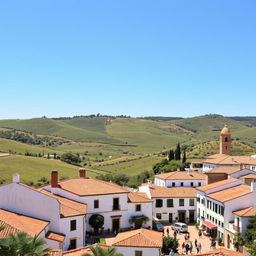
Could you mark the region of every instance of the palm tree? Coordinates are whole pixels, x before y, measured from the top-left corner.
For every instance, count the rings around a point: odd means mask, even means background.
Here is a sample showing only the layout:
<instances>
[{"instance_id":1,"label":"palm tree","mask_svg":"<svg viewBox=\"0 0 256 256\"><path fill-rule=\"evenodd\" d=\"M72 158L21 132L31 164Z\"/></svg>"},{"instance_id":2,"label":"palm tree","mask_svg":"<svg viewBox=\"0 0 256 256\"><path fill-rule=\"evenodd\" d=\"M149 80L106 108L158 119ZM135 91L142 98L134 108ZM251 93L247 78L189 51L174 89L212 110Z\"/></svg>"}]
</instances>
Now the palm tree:
<instances>
[{"instance_id":1,"label":"palm tree","mask_svg":"<svg viewBox=\"0 0 256 256\"><path fill-rule=\"evenodd\" d=\"M117 252L116 250L117 249L113 247L106 249L104 249L99 246L95 246L97 247L90 247L91 250L94 256L123 256L123 254ZM86 254L88 253L81 255L83 256L91 256L91 254Z\"/></svg>"},{"instance_id":2,"label":"palm tree","mask_svg":"<svg viewBox=\"0 0 256 256\"><path fill-rule=\"evenodd\" d=\"M147 222L148 220L149 222L149 218L147 216L143 215L135 215L137 216L132 216L129 221L132 224L134 224L136 229L141 228L143 224Z\"/></svg>"},{"instance_id":3,"label":"palm tree","mask_svg":"<svg viewBox=\"0 0 256 256\"><path fill-rule=\"evenodd\" d=\"M32 237L28 236L25 232L20 232L16 234L9 234L6 238L0 239L0 255L11 256L46 256L50 250L49 248L44 248L46 243L46 241L42 238Z\"/></svg>"}]
</instances>

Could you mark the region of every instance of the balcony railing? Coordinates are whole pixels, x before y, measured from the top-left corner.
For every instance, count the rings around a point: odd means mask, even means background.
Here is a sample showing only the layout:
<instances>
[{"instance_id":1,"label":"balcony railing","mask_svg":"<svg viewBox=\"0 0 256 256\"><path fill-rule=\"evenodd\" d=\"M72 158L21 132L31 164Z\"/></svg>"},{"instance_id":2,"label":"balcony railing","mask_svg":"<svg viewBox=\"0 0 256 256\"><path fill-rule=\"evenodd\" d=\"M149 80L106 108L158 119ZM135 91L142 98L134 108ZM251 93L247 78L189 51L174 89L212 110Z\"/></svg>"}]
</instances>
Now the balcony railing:
<instances>
[{"instance_id":1,"label":"balcony railing","mask_svg":"<svg viewBox=\"0 0 256 256\"><path fill-rule=\"evenodd\" d=\"M122 209L121 208L119 204L117 205L113 205L112 210L114 211Z\"/></svg>"},{"instance_id":2,"label":"balcony railing","mask_svg":"<svg viewBox=\"0 0 256 256\"><path fill-rule=\"evenodd\" d=\"M233 229L237 232L240 232L240 227L235 225L233 225Z\"/></svg>"}]
</instances>

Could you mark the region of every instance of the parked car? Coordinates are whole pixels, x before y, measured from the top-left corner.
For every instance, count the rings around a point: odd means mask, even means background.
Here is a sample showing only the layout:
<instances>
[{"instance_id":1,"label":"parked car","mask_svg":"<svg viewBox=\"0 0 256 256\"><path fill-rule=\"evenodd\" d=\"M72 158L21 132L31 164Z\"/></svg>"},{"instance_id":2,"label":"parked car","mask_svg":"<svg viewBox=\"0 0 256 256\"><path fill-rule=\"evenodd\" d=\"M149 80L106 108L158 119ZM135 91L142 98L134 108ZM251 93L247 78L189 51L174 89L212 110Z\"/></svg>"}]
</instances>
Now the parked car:
<instances>
[{"instance_id":1,"label":"parked car","mask_svg":"<svg viewBox=\"0 0 256 256\"><path fill-rule=\"evenodd\" d=\"M188 232L188 228L187 224L180 222L176 222L178 223L174 223L172 226L172 229L177 231L180 232Z\"/></svg>"},{"instance_id":2,"label":"parked car","mask_svg":"<svg viewBox=\"0 0 256 256\"><path fill-rule=\"evenodd\" d=\"M164 232L164 227L161 223L157 221L153 221L152 229L156 231L163 232Z\"/></svg>"}]
</instances>

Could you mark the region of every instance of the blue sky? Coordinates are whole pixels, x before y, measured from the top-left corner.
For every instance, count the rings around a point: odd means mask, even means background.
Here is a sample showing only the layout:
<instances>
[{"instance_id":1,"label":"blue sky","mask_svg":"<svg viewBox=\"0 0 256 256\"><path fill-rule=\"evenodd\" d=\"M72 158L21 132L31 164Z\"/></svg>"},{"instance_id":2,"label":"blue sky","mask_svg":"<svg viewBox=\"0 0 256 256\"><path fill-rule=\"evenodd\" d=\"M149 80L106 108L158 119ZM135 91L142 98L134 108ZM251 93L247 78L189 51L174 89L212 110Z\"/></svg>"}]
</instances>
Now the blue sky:
<instances>
[{"instance_id":1,"label":"blue sky","mask_svg":"<svg viewBox=\"0 0 256 256\"><path fill-rule=\"evenodd\" d=\"M81 115L96 113L119 115L124 114L134 116L162 115L169 116L192 116L210 113L217 113L225 115L255 115L256 83L256 17L255 13L256 1L217 0L213 1L168 0L164 1L136 0L123 1L51 0L25 1L2 1L0 5L0 87L1 91L0 106L0 118L22 118L39 117L45 115L49 117Z\"/></svg>"}]
</instances>

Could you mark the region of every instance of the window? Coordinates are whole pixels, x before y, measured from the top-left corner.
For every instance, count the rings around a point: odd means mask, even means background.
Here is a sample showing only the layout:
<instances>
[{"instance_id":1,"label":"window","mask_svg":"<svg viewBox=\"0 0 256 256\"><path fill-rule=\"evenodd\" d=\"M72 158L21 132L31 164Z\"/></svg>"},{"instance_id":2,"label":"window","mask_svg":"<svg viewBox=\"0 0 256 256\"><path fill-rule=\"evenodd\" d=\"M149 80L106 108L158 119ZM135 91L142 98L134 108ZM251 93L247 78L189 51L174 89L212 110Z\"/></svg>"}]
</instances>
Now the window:
<instances>
[{"instance_id":1,"label":"window","mask_svg":"<svg viewBox=\"0 0 256 256\"><path fill-rule=\"evenodd\" d=\"M143 256L142 251L135 251L135 256L142 256L142 254Z\"/></svg>"},{"instance_id":2,"label":"window","mask_svg":"<svg viewBox=\"0 0 256 256\"><path fill-rule=\"evenodd\" d=\"M74 249L76 249L77 245L77 241L75 237L74 239L70 239L69 250Z\"/></svg>"},{"instance_id":3,"label":"window","mask_svg":"<svg viewBox=\"0 0 256 256\"><path fill-rule=\"evenodd\" d=\"M97 208L99 208L99 200L94 200L94 206L95 210Z\"/></svg>"},{"instance_id":4,"label":"window","mask_svg":"<svg viewBox=\"0 0 256 256\"><path fill-rule=\"evenodd\" d=\"M161 208L163 204L163 203L162 199L156 199L156 208Z\"/></svg>"},{"instance_id":5,"label":"window","mask_svg":"<svg viewBox=\"0 0 256 256\"><path fill-rule=\"evenodd\" d=\"M173 199L167 199L167 207L173 207Z\"/></svg>"},{"instance_id":6,"label":"window","mask_svg":"<svg viewBox=\"0 0 256 256\"><path fill-rule=\"evenodd\" d=\"M76 220L71 220L70 223L70 231L76 230Z\"/></svg>"},{"instance_id":7,"label":"window","mask_svg":"<svg viewBox=\"0 0 256 256\"><path fill-rule=\"evenodd\" d=\"M162 219L161 213L156 213L156 218L158 219Z\"/></svg>"},{"instance_id":8,"label":"window","mask_svg":"<svg viewBox=\"0 0 256 256\"><path fill-rule=\"evenodd\" d=\"M189 199L189 206L194 206L195 205L194 200L195 199Z\"/></svg>"},{"instance_id":9,"label":"window","mask_svg":"<svg viewBox=\"0 0 256 256\"><path fill-rule=\"evenodd\" d=\"M192 183L191 181L190 186L193 187L194 185L193 181Z\"/></svg>"},{"instance_id":10,"label":"window","mask_svg":"<svg viewBox=\"0 0 256 256\"><path fill-rule=\"evenodd\" d=\"M120 210L119 202L119 198L113 198L113 210Z\"/></svg>"},{"instance_id":11,"label":"window","mask_svg":"<svg viewBox=\"0 0 256 256\"><path fill-rule=\"evenodd\" d=\"M181 181L180 186L183 187L184 183L182 182Z\"/></svg>"},{"instance_id":12,"label":"window","mask_svg":"<svg viewBox=\"0 0 256 256\"><path fill-rule=\"evenodd\" d=\"M228 142L228 138L226 136L225 138L225 142Z\"/></svg>"},{"instance_id":13,"label":"window","mask_svg":"<svg viewBox=\"0 0 256 256\"><path fill-rule=\"evenodd\" d=\"M209 200L207 200L207 209L209 209Z\"/></svg>"},{"instance_id":14,"label":"window","mask_svg":"<svg viewBox=\"0 0 256 256\"><path fill-rule=\"evenodd\" d=\"M172 187L175 187L175 182L172 182Z\"/></svg>"},{"instance_id":15,"label":"window","mask_svg":"<svg viewBox=\"0 0 256 256\"><path fill-rule=\"evenodd\" d=\"M209 219L209 214L207 214L207 219Z\"/></svg>"},{"instance_id":16,"label":"window","mask_svg":"<svg viewBox=\"0 0 256 256\"><path fill-rule=\"evenodd\" d=\"M136 206L135 204L135 211L138 211L136 212L141 211L141 204L137 204Z\"/></svg>"},{"instance_id":17,"label":"window","mask_svg":"<svg viewBox=\"0 0 256 256\"><path fill-rule=\"evenodd\" d=\"M201 182L198 182L198 186L201 186Z\"/></svg>"},{"instance_id":18,"label":"window","mask_svg":"<svg viewBox=\"0 0 256 256\"><path fill-rule=\"evenodd\" d=\"M224 208L225 207L221 206L221 210L220 214L223 216L224 216Z\"/></svg>"},{"instance_id":19,"label":"window","mask_svg":"<svg viewBox=\"0 0 256 256\"><path fill-rule=\"evenodd\" d=\"M184 199L179 199L179 206L184 206Z\"/></svg>"},{"instance_id":20,"label":"window","mask_svg":"<svg viewBox=\"0 0 256 256\"><path fill-rule=\"evenodd\" d=\"M200 197L197 197L197 202L201 203L200 202Z\"/></svg>"}]
</instances>

